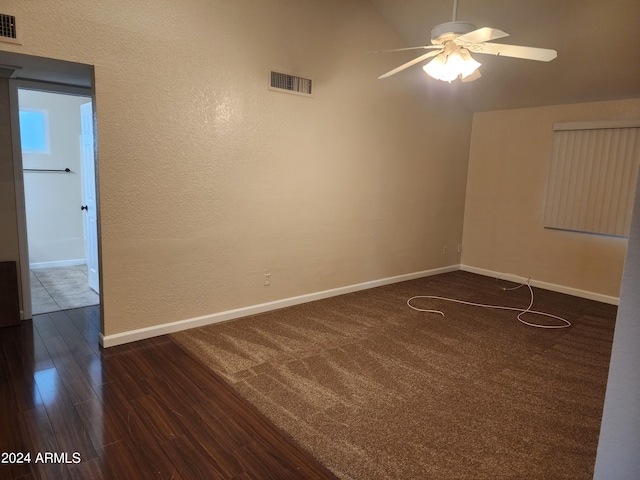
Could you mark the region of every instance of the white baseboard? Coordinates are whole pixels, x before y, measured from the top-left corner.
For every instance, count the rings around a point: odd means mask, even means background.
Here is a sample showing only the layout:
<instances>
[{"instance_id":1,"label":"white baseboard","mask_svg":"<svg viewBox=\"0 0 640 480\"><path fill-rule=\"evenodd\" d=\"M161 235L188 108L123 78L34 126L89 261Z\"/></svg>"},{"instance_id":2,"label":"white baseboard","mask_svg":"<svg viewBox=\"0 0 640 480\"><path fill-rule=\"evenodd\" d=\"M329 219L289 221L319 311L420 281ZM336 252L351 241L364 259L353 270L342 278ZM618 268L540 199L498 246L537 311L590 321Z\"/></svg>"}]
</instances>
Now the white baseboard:
<instances>
[{"instance_id":1,"label":"white baseboard","mask_svg":"<svg viewBox=\"0 0 640 480\"><path fill-rule=\"evenodd\" d=\"M455 265L386 278L284 299L221 312L135 330L105 336L100 333L100 344L106 348L198 327L279 309L300 304L405 281L461 270L495 278L504 276L504 273L489 270L465 265ZM619 305L619 298L550 283L533 280L529 281L532 286L614 305Z\"/></svg>"},{"instance_id":2,"label":"white baseboard","mask_svg":"<svg viewBox=\"0 0 640 480\"><path fill-rule=\"evenodd\" d=\"M100 335L100 343L105 348L163 335L247 316L266 312L304 303L377 287L405 281L459 270L459 264L376 280L318 292L226 311L179 321L164 324L110 335Z\"/></svg>"},{"instance_id":3,"label":"white baseboard","mask_svg":"<svg viewBox=\"0 0 640 480\"><path fill-rule=\"evenodd\" d=\"M82 259L74 259L57 261L43 262L30 263L29 266L30 270L40 269L60 267L74 266L85 265L86 262L84 258Z\"/></svg>"},{"instance_id":4,"label":"white baseboard","mask_svg":"<svg viewBox=\"0 0 640 480\"><path fill-rule=\"evenodd\" d=\"M609 296L592 292L550 283L534 280L536 279L530 279L530 285L536 287L557 292L597 301L614 305L619 305L619 297ZM495 278L504 276L508 274L470 266L461 264L459 269L461 270Z\"/></svg>"}]
</instances>

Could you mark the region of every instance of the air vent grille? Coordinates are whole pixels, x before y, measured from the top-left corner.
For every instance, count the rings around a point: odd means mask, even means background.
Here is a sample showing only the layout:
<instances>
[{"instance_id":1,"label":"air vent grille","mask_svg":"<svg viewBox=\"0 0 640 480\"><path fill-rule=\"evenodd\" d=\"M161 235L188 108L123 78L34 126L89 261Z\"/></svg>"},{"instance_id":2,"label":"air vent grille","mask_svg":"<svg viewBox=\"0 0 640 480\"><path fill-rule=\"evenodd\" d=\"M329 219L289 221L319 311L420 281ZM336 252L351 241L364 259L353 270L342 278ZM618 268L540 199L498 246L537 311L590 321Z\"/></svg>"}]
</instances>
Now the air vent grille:
<instances>
[{"instance_id":1,"label":"air vent grille","mask_svg":"<svg viewBox=\"0 0 640 480\"><path fill-rule=\"evenodd\" d=\"M270 80L270 88L305 95L312 95L312 80L310 79L274 71L271 71Z\"/></svg>"},{"instance_id":2,"label":"air vent grille","mask_svg":"<svg viewBox=\"0 0 640 480\"><path fill-rule=\"evenodd\" d=\"M0 13L0 41L2 41L14 43L18 43L18 35L16 23L16 17L12 15Z\"/></svg>"}]
</instances>

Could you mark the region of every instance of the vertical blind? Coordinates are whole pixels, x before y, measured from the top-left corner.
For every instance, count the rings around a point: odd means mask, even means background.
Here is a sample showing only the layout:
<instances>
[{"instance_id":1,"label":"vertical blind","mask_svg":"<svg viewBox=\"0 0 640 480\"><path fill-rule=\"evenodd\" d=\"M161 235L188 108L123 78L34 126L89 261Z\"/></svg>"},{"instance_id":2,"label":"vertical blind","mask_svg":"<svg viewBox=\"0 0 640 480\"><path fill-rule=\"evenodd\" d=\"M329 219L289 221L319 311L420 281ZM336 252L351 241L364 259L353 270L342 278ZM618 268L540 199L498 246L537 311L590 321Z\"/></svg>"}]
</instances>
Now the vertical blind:
<instances>
[{"instance_id":1,"label":"vertical blind","mask_svg":"<svg viewBox=\"0 0 640 480\"><path fill-rule=\"evenodd\" d=\"M554 123L554 143L548 181L544 220L544 227L617 236L628 236L631 220L633 200L640 162L640 122L602 122Z\"/></svg>"}]
</instances>

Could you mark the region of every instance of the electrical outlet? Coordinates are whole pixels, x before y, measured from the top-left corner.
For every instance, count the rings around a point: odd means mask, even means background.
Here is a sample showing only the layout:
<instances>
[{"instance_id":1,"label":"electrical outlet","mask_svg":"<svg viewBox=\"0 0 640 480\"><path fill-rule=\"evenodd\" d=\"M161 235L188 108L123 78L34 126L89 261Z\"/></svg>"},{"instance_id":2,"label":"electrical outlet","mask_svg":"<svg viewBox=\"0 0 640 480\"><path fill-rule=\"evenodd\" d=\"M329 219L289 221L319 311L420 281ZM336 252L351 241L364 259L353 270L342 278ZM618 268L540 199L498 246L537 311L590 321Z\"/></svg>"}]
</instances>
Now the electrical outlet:
<instances>
[{"instance_id":1,"label":"electrical outlet","mask_svg":"<svg viewBox=\"0 0 640 480\"><path fill-rule=\"evenodd\" d=\"M444 246L442 250L442 255L446 255L447 253L447 246Z\"/></svg>"},{"instance_id":2,"label":"electrical outlet","mask_svg":"<svg viewBox=\"0 0 640 480\"><path fill-rule=\"evenodd\" d=\"M265 272L264 277L264 286L270 286L271 282L270 281L271 274L269 272Z\"/></svg>"},{"instance_id":3,"label":"electrical outlet","mask_svg":"<svg viewBox=\"0 0 640 480\"><path fill-rule=\"evenodd\" d=\"M457 252L460 253L462 252L462 246L460 243L457 248Z\"/></svg>"}]
</instances>

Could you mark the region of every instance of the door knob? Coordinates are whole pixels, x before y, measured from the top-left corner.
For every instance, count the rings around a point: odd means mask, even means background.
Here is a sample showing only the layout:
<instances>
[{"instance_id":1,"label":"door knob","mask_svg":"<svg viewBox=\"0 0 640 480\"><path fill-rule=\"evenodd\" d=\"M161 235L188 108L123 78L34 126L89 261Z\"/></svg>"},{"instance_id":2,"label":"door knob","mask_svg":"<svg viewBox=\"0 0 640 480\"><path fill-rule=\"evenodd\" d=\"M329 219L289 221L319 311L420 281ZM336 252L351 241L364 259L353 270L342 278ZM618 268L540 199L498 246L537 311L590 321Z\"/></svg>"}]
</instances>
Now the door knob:
<instances>
[{"instance_id":1,"label":"door knob","mask_svg":"<svg viewBox=\"0 0 640 480\"><path fill-rule=\"evenodd\" d=\"M81 205L81 210L87 210L88 212L88 207L87 205L83 205L82 207Z\"/></svg>"}]
</instances>

